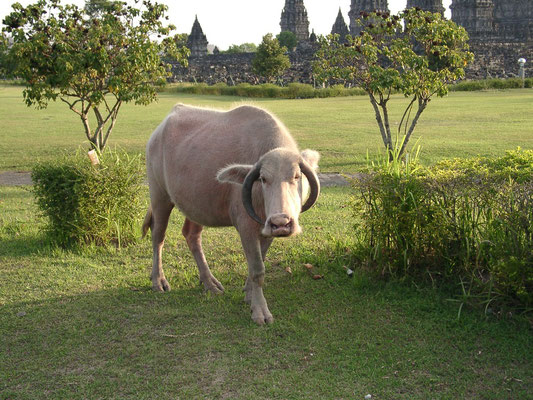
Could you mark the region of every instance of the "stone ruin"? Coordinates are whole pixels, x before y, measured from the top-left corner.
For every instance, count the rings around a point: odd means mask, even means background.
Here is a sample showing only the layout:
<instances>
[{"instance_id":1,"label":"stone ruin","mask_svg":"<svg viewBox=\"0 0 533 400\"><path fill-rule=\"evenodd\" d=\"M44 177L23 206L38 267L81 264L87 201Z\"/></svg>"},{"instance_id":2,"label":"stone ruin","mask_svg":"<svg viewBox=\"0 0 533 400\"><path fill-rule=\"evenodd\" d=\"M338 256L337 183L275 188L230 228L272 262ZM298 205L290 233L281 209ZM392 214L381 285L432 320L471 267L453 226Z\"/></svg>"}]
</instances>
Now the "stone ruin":
<instances>
[{"instance_id":1,"label":"stone ruin","mask_svg":"<svg viewBox=\"0 0 533 400\"><path fill-rule=\"evenodd\" d=\"M280 24L281 32L288 31L294 33L298 41L307 41L309 38L309 22L306 9L303 0L286 0L286 4L282 11Z\"/></svg>"},{"instance_id":2,"label":"stone ruin","mask_svg":"<svg viewBox=\"0 0 533 400\"><path fill-rule=\"evenodd\" d=\"M452 0L451 8L452 20L466 29L469 33L471 49L475 55L475 60L467 69L467 79L478 79L494 77L505 78L518 76L518 58L527 58L526 76L531 76L533 60L533 0ZM210 84L222 82L232 85L245 82L254 84L264 82L252 72L251 62L255 53L229 54L207 54L208 41L196 17L188 42L191 53L188 69L175 64L173 81L204 82ZM309 22L304 0L286 0L280 19L281 31L292 31L299 41L298 48L289 54L292 67L282 77L283 83L298 82L314 84L312 69L312 62L316 45L314 32L309 36ZM374 11L389 12L388 0L351 0L349 14L349 28L340 9L330 33L338 33L342 39L347 33L358 34L361 28L357 21L361 13ZM418 7L425 10L444 14L443 0L407 0L407 7Z\"/></svg>"}]
</instances>

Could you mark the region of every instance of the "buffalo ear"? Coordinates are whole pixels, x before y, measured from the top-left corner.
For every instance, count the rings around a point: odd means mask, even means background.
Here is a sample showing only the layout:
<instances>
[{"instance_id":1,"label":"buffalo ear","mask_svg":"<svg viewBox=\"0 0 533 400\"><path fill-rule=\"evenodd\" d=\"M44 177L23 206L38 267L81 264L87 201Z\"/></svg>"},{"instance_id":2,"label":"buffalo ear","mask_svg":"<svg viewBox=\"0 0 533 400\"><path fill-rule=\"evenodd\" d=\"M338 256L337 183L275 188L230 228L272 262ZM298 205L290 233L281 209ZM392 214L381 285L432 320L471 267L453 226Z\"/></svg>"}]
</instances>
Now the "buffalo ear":
<instances>
[{"instance_id":1,"label":"buffalo ear","mask_svg":"<svg viewBox=\"0 0 533 400\"><path fill-rule=\"evenodd\" d=\"M319 169L318 168L318 163L320 159L320 155L317 151L308 149L305 150L301 152L301 157L315 170Z\"/></svg>"},{"instance_id":2,"label":"buffalo ear","mask_svg":"<svg viewBox=\"0 0 533 400\"><path fill-rule=\"evenodd\" d=\"M217 180L222 183L229 183L238 184L242 185L246 176L250 171L253 167L253 165L247 165L233 164L235 165L230 165L218 171L217 176Z\"/></svg>"}]
</instances>

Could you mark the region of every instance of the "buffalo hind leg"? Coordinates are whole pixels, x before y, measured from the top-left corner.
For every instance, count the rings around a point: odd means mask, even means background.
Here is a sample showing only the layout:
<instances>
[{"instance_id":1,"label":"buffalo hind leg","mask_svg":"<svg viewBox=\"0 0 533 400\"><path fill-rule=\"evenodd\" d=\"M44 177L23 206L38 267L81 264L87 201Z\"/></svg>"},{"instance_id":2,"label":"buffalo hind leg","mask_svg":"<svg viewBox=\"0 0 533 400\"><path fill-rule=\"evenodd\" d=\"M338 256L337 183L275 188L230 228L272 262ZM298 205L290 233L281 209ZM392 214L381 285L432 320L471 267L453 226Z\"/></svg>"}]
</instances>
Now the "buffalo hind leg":
<instances>
[{"instance_id":1,"label":"buffalo hind leg","mask_svg":"<svg viewBox=\"0 0 533 400\"><path fill-rule=\"evenodd\" d=\"M203 284L205 289L215 294L220 294L224 292L224 289L222 285L212 274L208 266L202 247L201 234L204 226L195 223L186 218L182 229L182 233L195 260L199 271L200 280Z\"/></svg>"},{"instance_id":2,"label":"buffalo hind leg","mask_svg":"<svg viewBox=\"0 0 533 400\"><path fill-rule=\"evenodd\" d=\"M151 277L153 291L170 291L170 286L164 274L162 267L162 252L164 244L166 230L168 225L169 217L173 207L172 203L168 202L159 201L151 203L152 210L151 223L153 254L153 261ZM156 208L153 204L157 204Z\"/></svg>"}]
</instances>

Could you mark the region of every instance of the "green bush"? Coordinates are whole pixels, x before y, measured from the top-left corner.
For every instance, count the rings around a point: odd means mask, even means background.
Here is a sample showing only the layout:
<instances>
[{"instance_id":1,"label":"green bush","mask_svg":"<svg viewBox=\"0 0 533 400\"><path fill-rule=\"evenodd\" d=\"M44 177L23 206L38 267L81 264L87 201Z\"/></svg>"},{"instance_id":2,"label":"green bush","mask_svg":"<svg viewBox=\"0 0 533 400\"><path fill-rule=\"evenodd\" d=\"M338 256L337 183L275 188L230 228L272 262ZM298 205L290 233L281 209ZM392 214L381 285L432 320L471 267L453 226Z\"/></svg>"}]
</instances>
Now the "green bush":
<instances>
[{"instance_id":1,"label":"green bush","mask_svg":"<svg viewBox=\"0 0 533 400\"><path fill-rule=\"evenodd\" d=\"M235 86L235 95L238 96L245 97L252 86L251 84L245 83L241 83Z\"/></svg>"},{"instance_id":2,"label":"green bush","mask_svg":"<svg viewBox=\"0 0 533 400\"><path fill-rule=\"evenodd\" d=\"M312 86L308 84L298 83L290 83L287 90L289 98L296 99L300 99L315 98L315 90Z\"/></svg>"},{"instance_id":3,"label":"green bush","mask_svg":"<svg viewBox=\"0 0 533 400\"><path fill-rule=\"evenodd\" d=\"M260 98L276 98L297 99L320 98L367 95L365 91L359 87L348 88L342 85L335 85L323 88L314 88L310 84L296 83L290 83L287 87L283 87L271 84L252 85L247 83L242 83L235 86L229 86L225 83L219 83L210 86L204 83L191 84L189 83L185 84L174 84L166 89L184 93L203 95L221 95ZM469 81L462 81L449 86L450 91L476 91L493 89L497 90L504 89L522 88L522 80L515 78L510 79L493 79ZM533 78L527 78L524 83L526 88L533 88Z\"/></svg>"},{"instance_id":4,"label":"green bush","mask_svg":"<svg viewBox=\"0 0 533 400\"><path fill-rule=\"evenodd\" d=\"M478 91L482 90L487 89L486 81L481 80L479 81L463 81L449 86L450 91Z\"/></svg>"},{"instance_id":5,"label":"green bush","mask_svg":"<svg viewBox=\"0 0 533 400\"><path fill-rule=\"evenodd\" d=\"M507 89L522 88L522 80L518 78L511 78L509 79L491 79L487 80L487 87L490 89Z\"/></svg>"},{"instance_id":6,"label":"green bush","mask_svg":"<svg viewBox=\"0 0 533 400\"><path fill-rule=\"evenodd\" d=\"M260 97L269 98L283 98L282 93L285 89L281 87L274 84L266 83L265 84L257 85L260 89L259 93L261 94Z\"/></svg>"},{"instance_id":7,"label":"green bush","mask_svg":"<svg viewBox=\"0 0 533 400\"><path fill-rule=\"evenodd\" d=\"M320 98L347 96L366 95L365 90L358 88L346 88L342 85L336 85L325 88L313 88L310 84L294 83L290 83L287 87L283 87L272 84L265 84L253 85L246 83L242 83L235 86L229 86L224 83L219 83L210 86L204 83L196 84L182 84L172 85L168 90L172 90L183 93L203 95L220 95L235 96L257 98L274 98L297 99Z\"/></svg>"},{"instance_id":8,"label":"green bush","mask_svg":"<svg viewBox=\"0 0 533 400\"><path fill-rule=\"evenodd\" d=\"M466 282L472 299L478 299L487 305L497 302L514 305L526 309L533 306L533 151L517 149L497 158L456 159L441 162L430 168L423 168L415 163L406 164L398 160L387 163L375 163L371 172L354 181L355 194L353 204L356 215L363 216L356 226L357 252L366 264L383 274L401 279L430 277L432 281L461 281L464 289Z\"/></svg>"},{"instance_id":9,"label":"green bush","mask_svg":"<svg viewBox=\"0 0 533 400\"><path fill-rule=\"evenodd\" d=\"M66 156L56 161L38 164L32 171L33 191L39 208L48 220L48 231L52 242L65 247L78 244L93 243L100 245L113 244L120 247L134 242L139 235L139 228L144 207L142 196L143 192L144 168L140 155L132 157L123 152L107 150L101 156L99 165L93 166L84 152L79 152L74 156Z\"/></svg>"},{"instance_id":10,"label":"green bush","mask_svg":"<svg viewBox=\"0 0 533 400\"><path fill-rule=\"evenodd\" d=\"M491 89L499 90L506 89L513 89L522 88L523 83L525 88L529 88L533 87L533 78L528 78L523 82L518 78L510 78L508 79L494 79L476 80L472 80L462 81L449 86L450 91L477 91Z\"/></svg>"}]
</instances>

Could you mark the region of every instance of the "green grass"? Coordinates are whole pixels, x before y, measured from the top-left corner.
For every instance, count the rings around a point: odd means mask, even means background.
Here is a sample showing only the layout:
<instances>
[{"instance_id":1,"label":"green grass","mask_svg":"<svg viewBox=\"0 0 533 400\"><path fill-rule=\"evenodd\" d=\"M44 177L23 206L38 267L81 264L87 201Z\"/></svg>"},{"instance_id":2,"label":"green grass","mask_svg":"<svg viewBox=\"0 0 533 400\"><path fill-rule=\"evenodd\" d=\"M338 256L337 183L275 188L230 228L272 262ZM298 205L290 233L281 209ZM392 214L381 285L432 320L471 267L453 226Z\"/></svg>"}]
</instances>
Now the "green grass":
<instances>
[{"instance_id":1,"label":"green grass","mask_svg":"<svg viewBox=\"0 0 533 400\"><path fill-rule=\"evenodd\" d=\"M374 154L383 147L371 105L366 96L300 100L245 99L225 96L199 96L161 92L158 102L147 106L124 105L121 110L116 128L110 139L111 146L118 145L132 152L144 152L144 146L151 133L177 102L226 109L241 102L257 104L275 113L287 126L303 148L314 148L322 153L321 168L322 172L355 172L365 165L367 150ZM421 137L421 161L429 165L444 158L483 155L501 155L505 150L514 149L518 146L527 149L533 148L533 114L530 107L533 102L533 89L516 89L516 90L450 93L448 97L434 100L423 114L412 139L411 144ZM2 126L0 133L0 170L30 170L36 161L50 159L65 150L71 152L84 142L85 137L78 117L61 102L53 103L44 111L26 107L22 100L22 87L4 86L0 89L0 119ZM391 103L392 121L398 121L406 100L396 95Z\"/></svg>"},{"instance_id":2,"label":"green grass","mask_svg":"<svg viewBox=\"0 0 533 400\"><path fill-rule=\"evenodd\" d=\"M94 248L68 252L48 247L42 236L43 220L39 218L30 192L25 188L0 187L0 399L170 398L251 399L363 399L368 392L376 399L528 399L533 385L533 336L527 321L517 317L485 318L477 311L465 310L457 320L457 304L449 301L447 293L409 287L396 283L373 282L357 269L354 279L348 279L342 267L350 258L341 251L351 229L348 188L325 188L317 206L301 216L304 233L297 238L275 241L267 259L266 299L277 321L270 327L257 327L252 323L241 289L246 276L245 262L235 229L206 229L203 246L213 271L226 288L226 293L218 297L204 294L198 283L195 264L180 235L181 215L173 213L164 255L165 272L174 290L164 294L151 292L149 276L152 249L148 240L119 251L112 248ZM310 261L325 279L313 280L301 265ZM286 266L292 267L292 276L285 272Z\"/></svg>"},{"instance_id":3,"label":"green grass","mask_svg":"<svg viewBox=\"0 0 533 400\"><path fill-rule=\"evenodd\" d=\"M530 399L533 385L533 338L529 322L522 316L484 317L479 310L459 309L450 292L373 280L345 251L353 231L349 188L325 188L316 206L302 216L303 234L297 238L275 241L267 257L266 297L276 321L271 327L254 326L241 289L246 277L246 265L235 229L207 229L204 234L204 251L214 273L226 288L224 296L205 295L198 281L197 269L180 232L182 217L175 211L171 221L164 256L165 273L173 288L169 294L152 293L150 280L151 248L149 239L122 250L92 247L69 252L49 246L43 233L44 223L27 188L0 187L0 399L170 398L257 399L363 399L368 392L376 399ZM533 148L532 89L458 93L434 101L423 115L413 141L422 136L422 161L429 164L444 158L477 155L501 155L505 149ZM373 153L382 147L370 104L366 97L299 100L253 100L277 115L290 129L302 148L313 147L322 153L321 169L325 172L355 172L365 164L367 148ZM80 120L61 103L52 103L47 110L36 110L23 105L20 87L0 87L0 170L30 170L36 161L51 160L64 150L73 151L84 141ZM233 97L193 96L162 93L158 102L146 107L125 105L110 143L137 153L143 151L147 138L176 102L227 109L242 101ZM314 281L301 265L309 261L324 279ZM349 280L342 267L347 263L357 270L354 278ZM396 105L392 110L396 120L401 110ZM284 270L290 265L292 276Z\"/></svg>"}]
</instances>

